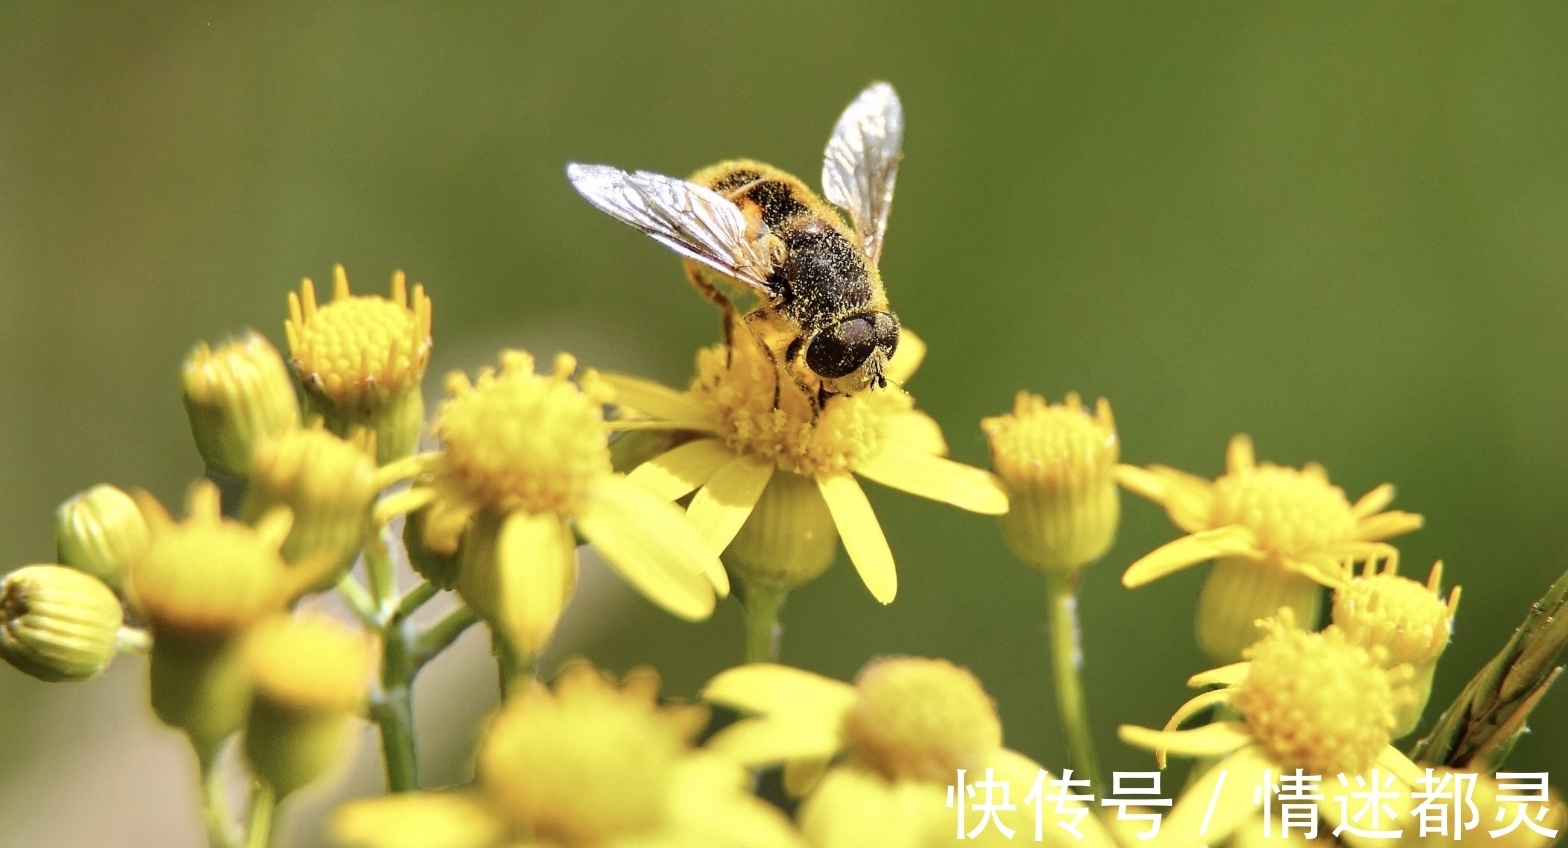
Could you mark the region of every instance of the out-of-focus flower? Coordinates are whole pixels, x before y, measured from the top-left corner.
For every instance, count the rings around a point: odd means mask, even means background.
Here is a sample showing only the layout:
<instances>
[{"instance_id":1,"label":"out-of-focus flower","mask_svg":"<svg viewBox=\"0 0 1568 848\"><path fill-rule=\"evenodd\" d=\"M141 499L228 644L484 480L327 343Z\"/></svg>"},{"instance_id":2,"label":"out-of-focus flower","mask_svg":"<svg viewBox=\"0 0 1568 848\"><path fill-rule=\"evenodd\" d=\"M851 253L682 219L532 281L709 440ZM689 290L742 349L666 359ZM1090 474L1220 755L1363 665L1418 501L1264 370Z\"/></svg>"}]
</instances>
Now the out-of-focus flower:
<instances>
[{"instance_id":1,"label":"out-of-focus flower","mask_svg":"<svg viewBox=\"0 0 1568 848\"><path fill-rule=\"evenodd\" d=\"M1386 669L1407 663L1415 671L1411 686L1414 698L1397 711L1394 737L1399 738L1414 730L1429 698L1436 664L1448 645L1460 596L1460 587L1455 586L1446 599L1441 595L1442 562L1435 563L1425 584L1397 575L1392 559L1388 560L1383 570L1376 570L1376 561L1369 561L1363 573L1339 588L1335 593L1332 618L1335 626L1344 631L1349 641L1367 648L1383 648Z\"/></svg>"},{"instance_id":2,"label":"out-of-focus flower","mask_svg":"<svg viewBox=\"0 0 1568 848\"><path fill-rule=\"evenodd\" d=\"M55 515L55 537L59 562L95 576L116 590L126 591L129 564L144 553L150 541L147 525L134 500L128 494L110 485L99 484L68 499L57 508Z\"/></svg>"},{"instance_id":3,"label":"out-of-focus flower","mask_svg":"<svg viewBox=\"0 0 1568 848\"><path fill-rule=\"evenodd\" d=\"M300 426L301 414L297 395L281 356L265 338L252 330L213 349L202 342L186 357L182 371L183 395L197 449L209 468L228 476L247 477L254 447L259 440Z\"/></svg>"}]
</instances>

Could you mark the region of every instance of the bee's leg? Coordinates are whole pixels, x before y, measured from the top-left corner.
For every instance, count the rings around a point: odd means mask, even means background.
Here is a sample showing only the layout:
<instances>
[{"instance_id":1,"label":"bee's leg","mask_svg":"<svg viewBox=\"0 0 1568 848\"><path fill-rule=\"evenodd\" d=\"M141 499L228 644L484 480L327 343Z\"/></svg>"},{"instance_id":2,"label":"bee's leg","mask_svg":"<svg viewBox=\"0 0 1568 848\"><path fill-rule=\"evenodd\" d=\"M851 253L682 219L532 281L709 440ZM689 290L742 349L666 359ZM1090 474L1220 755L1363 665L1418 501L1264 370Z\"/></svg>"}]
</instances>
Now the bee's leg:
<instances>
[{"instance_id":1,"label":"bee's leg","mask_svg":"<svg viewBox=\"0 0 1568 848\"><path fill-rule=\"evenodd\" d=\"M683 263L689 280L701 295L719 308L722 314L724 342L727 347L732 347L734 330L739 313L731 300L705 277L697 264L688 260Z\"/></svg>"}]
</instances>

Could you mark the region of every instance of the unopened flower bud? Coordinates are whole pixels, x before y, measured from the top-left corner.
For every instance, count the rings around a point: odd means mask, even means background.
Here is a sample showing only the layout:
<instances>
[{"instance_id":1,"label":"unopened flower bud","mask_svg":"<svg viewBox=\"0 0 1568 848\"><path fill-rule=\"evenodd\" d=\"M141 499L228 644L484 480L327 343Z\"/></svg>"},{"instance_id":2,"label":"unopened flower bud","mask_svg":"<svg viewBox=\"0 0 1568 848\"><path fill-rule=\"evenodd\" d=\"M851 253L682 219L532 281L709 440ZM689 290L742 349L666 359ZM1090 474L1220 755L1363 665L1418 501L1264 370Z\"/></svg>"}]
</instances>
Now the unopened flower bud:
<instances>
[{"instance_id":1,"label":"unopened flower bud","mask_svg":"<svg viewBox=\"0 0 1568 848\"><path fill-rule=\"evenodd\" d=\"M60 565L30 565L7 574L0 586L0 656L21 671L42 680L54 682L87 680L99 674L112 662L117 650L117 635L123 620L120 602L108 586L95 576Z\"/></svg>"},{"instance_id":2,"label":"unopened flower bud","mask_svg":"<svg viewBox=\"0 0 1568 848\"><path fill-rule=\"evenodd\" d=\"M1077 393L1069 393L1063 405L1050 405L1037 395L1019 392L1013 413L982 419L981 426L989 441L993 468L1008 490L1010 510L1000 518L1005 539L1016 556L1040 570L1072 573L1097 560L1111 545L1119 522L1119 499L1116 478L1119 444L1108 402L1101 398L1094 413L1085 410Z\"/></svg>"},{"instance_id":3,"label":"unopened flower bud","mask_svg":"<svg viewBox=\"0 0 1568 848\"><path fill-rule=\"evenodd\" d=\"M99 484L66 500L55 511L55 537L59 562L97 577L116 590L125 592L129 564L143 554L150 543L148 527L134 500L126 493L111 485Z\"/></svg>"},{"instance_id":4,"label":"unopened flower bud","mask_svg":"<svg viewBox=\"0 0 1568 848\"><path fill-rule=\"evenodd\" d=\"M1408 663L1414 672L1411 688L1415 697L1396 710L1395 739L1415 730L1429 697L1436 665L1449 642L1460 593L1459 587L1454 587L1446 599L1441 596L1442 562L1434 564L1426 585L1398 575L1389 567L1379 573L1370 561L1365 572L1336 591L1333 606L1333 624L1346 633L1350 642L1369 649L1382 648L1385 669Z\"/></svg>"},{"instance_id":5,"label":"unopened flower bud","mask_svg":"<svg viewBox=\"0 0 1568 848\"><path fill-rule=\"evenodd\" d=\"M280 506L291 510L295 520L280 550L285 561L298 562L308 557L323 557L331 561L330 573L313 590L329 589L353 563L368 533L371 505L379 489L375 461L360 448L316 427L291 431L258 443L252 465L252 475L242 515L252 522Z\"/></svg>"},{"instance_id":6,"label":"unopened flower bud","mask_svg":"<svg viewBox=\"0 0 1568 848\"><path fill-rule=\"evenodd\" d=\"M202 342L187 356L183 368L184 398L197 448L210 469L232 476L247 477L254 447L258 440L300 426L299 403L281 356L262 335L248 330L242 337L228 341L215 350Z\"/></svg>"},{"instance_id":7,"label":"unopened flower bud","mask_svg":"<svg viewBox=\"0 0 1568 848\"><path fill-rule=\"evenodd\" d=\"M371 640L343 624L322 616L291 618L280 615L257 626L247 637L244 654L253 693L245 737L245 753L256 775L273 786L280 798L313 781L340 758L346 741L347 719L363 703L374 666Z\"/></svg>"},{"instance_id":8,"label":"unopened flower bud","mask_svg":"<svg viewBox=\"0 0 1568 848\"><path fill-rule=\"evenodd\" d=\"M324 417L328 430L345 437L362 427L375 433L378 461L383 464L408 456L416 449L425 422L421 384L431 353L431 302L420 285L414 287L411 297L402 271L393 275L390 298L352 295L343 266L334 267L333 302L318 306L314 283L306 278L299 293L289 293L289 317L285 327L289 343L290 363L303 389L308 409Z\"/></svg>"}]
</instances>

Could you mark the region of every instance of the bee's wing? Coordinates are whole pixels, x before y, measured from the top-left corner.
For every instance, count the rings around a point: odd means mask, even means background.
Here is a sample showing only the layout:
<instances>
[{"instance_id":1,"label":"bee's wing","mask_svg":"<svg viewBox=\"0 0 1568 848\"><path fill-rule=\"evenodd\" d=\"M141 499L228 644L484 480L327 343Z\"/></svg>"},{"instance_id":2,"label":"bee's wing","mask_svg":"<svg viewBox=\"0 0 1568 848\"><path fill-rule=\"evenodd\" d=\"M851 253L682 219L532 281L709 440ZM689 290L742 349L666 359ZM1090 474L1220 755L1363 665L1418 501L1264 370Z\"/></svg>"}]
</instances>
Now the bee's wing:
<instances>
[{"instance_id":1,"label":"bee's wing","mask_svg":"<svg viewBox=\"0 0 1568 848\"><path fill-rule=\"evenodd\" d=\"M840 116L826 148L822 180L825 198L848 212L869 259L875 266L880 254L902 152L904 125L901 103L893 87L886 82L878 82L865 89Z\"/></svg>"},{"instance_id":2,"label":"bee's wing","mask_svg":"<svg viewBox=\"0 0 1568 848\"><path fill-rule=\"evenodd\" d=\"M630 173L611 166L570 163L566 172L575 189L596 208L652 237L683 256L702 263L768 296L775 294L766 279L772 264L763 241L746 238L747 221L737 205L708 187L646 171Z\"/></svg>"}]
</instances>

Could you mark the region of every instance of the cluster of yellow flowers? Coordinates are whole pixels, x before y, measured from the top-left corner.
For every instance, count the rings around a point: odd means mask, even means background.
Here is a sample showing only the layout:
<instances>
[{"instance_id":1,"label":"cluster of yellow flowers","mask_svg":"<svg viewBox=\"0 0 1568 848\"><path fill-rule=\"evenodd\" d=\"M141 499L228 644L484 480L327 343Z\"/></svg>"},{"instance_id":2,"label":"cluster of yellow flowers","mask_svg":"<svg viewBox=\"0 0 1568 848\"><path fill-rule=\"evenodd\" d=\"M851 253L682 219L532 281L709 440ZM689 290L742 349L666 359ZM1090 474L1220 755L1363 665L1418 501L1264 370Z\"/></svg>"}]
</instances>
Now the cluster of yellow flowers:
<instances>
[{"instance_id":1,"label":"cluster of yellow flowers","mask_svg":"<svg viewBox=\"0 0 1568 848\"><path fill-rule=\"evenodd\" d=\"M1010 550L1047 579L1057 691L1073 770L1099 781L1082 686L1075 602L1081 570L1103 557L1117 532L1122 487L1162 504L1185 535L1137 560L1122 577L1129 588L1212 559L1197 611L1197 641L1220 667L1191 678L1204 692L1179 708L1164 729L1121 728L1128 744L1203 758L1159 830L1162 845L1242 841L1259 809L1250 792L1273 775L1391 773L1408 793L1435 767L1496 766L1502 744L1416 763L1391 745L1418 726L1460 597L1442 592L1440 562L1424 584L1399 576L1391 538L1421 527L1422 516L1386 510L1394 490L1385 484L1352 503L1318 465L1295 469L1258 462L1245 435L1230 442L1227 473L1213 482L1170 468L1124 466L1110 406L1019 394L1012 411L980 422L991 448L990 472L950 461L941 429L903 389L926 350L907 330L879 388L824 396L747 338L701 350L686 390L584 369L563 353L543 372L528 353L503 351L497 367L446 378L447 398L427 423L421 387L431 348L431 300L396 274L389 297L354 296L338 267L332 302L321 306L309 279L289 299L286 359L258 333L192 351L184 366L184 402L209 477L192 486L183 522L148 495L95 485L57 510L58 563L20 567L0 587L0 657L44 681L87 681L123 652L146 653L156 716L188 737L203 771L206 831L213 846L266 845L274 806L341 758L350 718L363 715L380 729L389 795L347 803L334 817L334 838L346 846L626 848L656 846L927 846L951 842L966 771L1026 786L1054 776L1004 744L994 703L971 673L939 658L873 659L851 685L777 663L783 600L831 565L840 542L874 599L892 603L898 583L893 554L859 479L996 517ZM547 687L533 668L577 584L578 544L590 544L629 584L677 617L702 620L733 590L746 609L746 663L713 677L694 706L661 699L657 675L638 669L618 683L584 663L568 664ZM412 683L419 670L477 621L489 628L506 691L478 751L472 782L438 791L421 787L412 732ZM1037 839L1106 848L1143 841L1097 807L1073 801L1056 810L1079 814L1076 838L1054 827ZM227 809L215 760L237 734L255 783L243 834ZM1510 744L1549 679L1515 678L1510 712L1491 714ZM780 768L792 816L754 792L756 770ZM339 593L352 621L296 610L305 595ZM1513 844L1534 848L1565 816L1555 800ZM420 627L410 617L443 590L461 599L452 613ZM403 562L419 576L413 589L399 589ZM971 837L1000 844L1002 828ZM1329 590L1331 622L1319 620Z\"/></svg>"}]
</instances>

